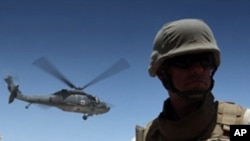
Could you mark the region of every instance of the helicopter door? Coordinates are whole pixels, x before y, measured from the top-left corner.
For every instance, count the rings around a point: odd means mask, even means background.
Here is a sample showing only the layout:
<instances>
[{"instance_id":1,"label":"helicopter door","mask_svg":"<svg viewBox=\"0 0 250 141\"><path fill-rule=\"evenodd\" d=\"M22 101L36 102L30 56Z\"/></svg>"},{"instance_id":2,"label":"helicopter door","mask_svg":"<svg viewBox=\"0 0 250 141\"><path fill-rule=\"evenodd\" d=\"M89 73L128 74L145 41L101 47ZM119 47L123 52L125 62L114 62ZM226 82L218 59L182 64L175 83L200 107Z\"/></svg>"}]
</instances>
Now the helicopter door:
<instances>
[{"instance_id":1,"label":"helicopter door","mask_svg":"<svg viewBox=\"0 0 250 141\"><path fill-rule=\"evenodd\" d=\"M86 105L86 102L82 96L77 96L77 101L78 101L80 105Z\"/></svg>"},{"instance_id":2,"label":"helicopter door","mask_svg":"<svg viewBox=\"0 0 250 141\"><path fill-rule=\"evenodd\" d=\"M81 99L80 101L80 105L86 105L86 103L84 99Z\"/></svg>"}]
</instances>

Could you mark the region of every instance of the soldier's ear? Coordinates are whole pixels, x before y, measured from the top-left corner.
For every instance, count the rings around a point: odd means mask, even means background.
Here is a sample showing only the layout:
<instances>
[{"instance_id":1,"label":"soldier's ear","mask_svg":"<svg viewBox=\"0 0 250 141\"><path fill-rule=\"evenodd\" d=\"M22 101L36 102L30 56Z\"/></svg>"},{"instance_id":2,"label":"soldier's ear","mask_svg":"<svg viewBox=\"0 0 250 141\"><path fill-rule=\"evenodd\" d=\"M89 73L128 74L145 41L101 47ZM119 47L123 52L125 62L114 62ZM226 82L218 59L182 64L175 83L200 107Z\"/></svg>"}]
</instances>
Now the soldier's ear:
<instances>
[{"instance_id":1,"label":"soldier's ear","mask_svg":"<svg viewBox=\"0 0 250 141\"><path fill-rule=\"evenodd\" d=\"M161 66L158 70L156 74L157 77L162 81L168 81L170 79L171 71L171 66L166 66L168 67L164 66Z\"/></svg>"},{"instance_id":2,"label":"soldier's ear","mask_svg":"<svg viewBox=\"0 0 250 141\"><path fill-rule=\"evenodd\" d=\"M159 79L162 80L163 80L164 76L164 71L166 71L161 68L163 67L160 67L156 74Z\"/></svg>"}]
</instances>

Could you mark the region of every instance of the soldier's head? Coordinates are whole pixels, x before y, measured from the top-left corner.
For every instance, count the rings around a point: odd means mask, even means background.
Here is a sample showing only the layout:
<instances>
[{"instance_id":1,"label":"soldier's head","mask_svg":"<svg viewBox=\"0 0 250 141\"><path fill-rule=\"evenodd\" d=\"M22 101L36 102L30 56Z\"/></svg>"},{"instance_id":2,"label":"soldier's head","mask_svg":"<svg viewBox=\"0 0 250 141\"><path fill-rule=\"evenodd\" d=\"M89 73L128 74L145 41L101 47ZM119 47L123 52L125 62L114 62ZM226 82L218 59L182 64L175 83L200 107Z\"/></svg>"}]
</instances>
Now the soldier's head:
<instances>
[{"instance_id":1,"label":"soldier's head","mask_svg":"<svg viewBox=\"0 0 250 141\"><path fill-rule=\"evenodd\" d=\"M157 76L162 82L166 89L179 95L187 100L200 100L204 98L206 94L212 90L214 82L213 76L220 64L220 52L213 34L211 30L207 24L201 20L197 19L183 19L175 21L166 24L159 30L155 38L149 66L149 73L152 77Z\"/></svg>"}]
</instances>

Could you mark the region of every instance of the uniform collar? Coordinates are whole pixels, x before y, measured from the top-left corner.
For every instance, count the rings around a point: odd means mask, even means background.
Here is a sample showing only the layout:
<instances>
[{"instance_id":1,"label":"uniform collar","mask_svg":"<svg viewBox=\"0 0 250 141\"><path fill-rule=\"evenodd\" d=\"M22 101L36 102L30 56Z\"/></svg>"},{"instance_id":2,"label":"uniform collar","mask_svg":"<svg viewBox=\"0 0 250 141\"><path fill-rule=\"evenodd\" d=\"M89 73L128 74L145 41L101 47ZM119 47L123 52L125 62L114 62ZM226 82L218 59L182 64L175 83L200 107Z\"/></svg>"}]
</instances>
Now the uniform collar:
<instances>
[{"instance_id":1,"label":"uniform collar","mask_svg":"<svg viewBox=\"0 0 250 141\"><path fill-rule=\"evenodd\" d=\"M164 103L163 111L160 114L157 119L160 133L168 140L174 141L185 140L191 140L196 138L200 136L208 127L208 126L212 126L211 123L216 121L216 104L214 101L214 97L210 92L206 97L201 103L200 107L193 113L182 119L179 119L172 106L170 99L167 99Z\"/></svg>"}]
</instances>

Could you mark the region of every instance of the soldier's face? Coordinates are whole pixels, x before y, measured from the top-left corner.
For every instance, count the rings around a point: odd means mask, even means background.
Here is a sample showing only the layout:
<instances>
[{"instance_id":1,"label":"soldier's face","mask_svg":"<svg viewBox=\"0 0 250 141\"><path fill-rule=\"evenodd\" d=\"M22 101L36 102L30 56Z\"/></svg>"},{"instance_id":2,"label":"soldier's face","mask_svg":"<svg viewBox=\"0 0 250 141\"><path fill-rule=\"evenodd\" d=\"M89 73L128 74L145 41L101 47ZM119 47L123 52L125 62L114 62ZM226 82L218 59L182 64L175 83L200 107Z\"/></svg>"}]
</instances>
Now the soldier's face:
<instances>
[{"instance_id":1,"label":"soldier's face","mask_svg":"<svg viewBox=\"0 0 250 141\"><path fill-rule=\"evenodd\" d=\"M211 81L211 73L214 68L214 63L212 54L207 53L203 53L201 54L193 54L182 56L172 59L168 67L168 71L172 80L172 82L175 88L184 92L187 91L202 91L207 90L210 86L212 82Z\"/></svg>"}]
</instances>

